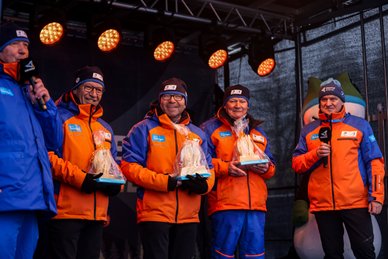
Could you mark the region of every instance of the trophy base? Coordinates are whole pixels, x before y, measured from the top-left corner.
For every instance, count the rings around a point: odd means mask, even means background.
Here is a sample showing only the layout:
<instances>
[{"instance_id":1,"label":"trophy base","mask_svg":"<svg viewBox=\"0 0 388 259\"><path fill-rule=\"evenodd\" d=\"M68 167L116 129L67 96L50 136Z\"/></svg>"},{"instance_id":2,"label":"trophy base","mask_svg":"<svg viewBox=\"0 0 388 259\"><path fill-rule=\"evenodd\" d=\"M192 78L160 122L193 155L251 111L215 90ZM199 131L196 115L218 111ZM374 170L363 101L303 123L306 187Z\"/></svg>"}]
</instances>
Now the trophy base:
<instances>
[{"instance_id":1,"label":"trophy base","mask_svg":"<svg viewBox=\"0 0 388 259\"><path fill-rule=\"evenodd\" d=\"M177 180L188 180L190 179L186 176L188 175L192 175L194 176L197 174L201 175L202 177L207 178L211 175L207 170L205 166L193 167L195 166L190 166L188 167L183 167L181 171L181 175L177 177Z\"/></svg>"},{"instance_id":2,"label":"trophy base","mask_svg":"<svg viewBox=\"0 0 388 259\"><path fill-rule=\"evenodd\" d=\"M98 178L94 180L97 182L103 183L116 184L122 185L125 184L126 181L122 179L105 178L104 178Z\"/></svg>"},{"instance_id":3,"label":"trophy base","mask_svg":"<svg viewBox=\"0 0 388 259\"><path fill-rule=\"evenodd\" d=\"M270 161L267 159L257 159L255 160L250 160L240 161L240 165L249 165L260 164L267 163Z\"/></svg>"}]
</instances>

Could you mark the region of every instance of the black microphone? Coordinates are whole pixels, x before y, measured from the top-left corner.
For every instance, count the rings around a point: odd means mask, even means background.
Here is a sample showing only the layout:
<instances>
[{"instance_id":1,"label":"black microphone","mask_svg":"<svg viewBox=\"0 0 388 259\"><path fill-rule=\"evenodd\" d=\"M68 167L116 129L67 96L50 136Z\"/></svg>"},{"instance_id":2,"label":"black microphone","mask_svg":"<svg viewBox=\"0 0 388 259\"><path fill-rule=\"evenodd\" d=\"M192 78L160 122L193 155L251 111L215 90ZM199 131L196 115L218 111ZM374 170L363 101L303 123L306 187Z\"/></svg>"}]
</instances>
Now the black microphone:
<instances>
[{"instance_id":1,"label":"black microphone","mask_svg":"<svg viewBox=\"0 0 388 259\"><path fill-rule=\"evenodd\" d=\"M27 79L34 89L35 86L35 81L39 76L38 77L38 72L32 59L28 58L20 61L21 75L21 80L26 81ZM42 95L42 98L37 98L39 105L42 110L47 110L47 106Z\"/></svg>"},{"instance_id":2,"label":"black microphone","mask_svg":"<svg viewBox=\"0 0 388 259\"><path fill-rule=\"evenodd\" d=\"M328 144L331 138L331 129L328 127L321 127L319 131L319 137L320 141ZM328 157L323 157L322 159L324 167L327 168L328 162Z\"/></svg>"}]
</instances>

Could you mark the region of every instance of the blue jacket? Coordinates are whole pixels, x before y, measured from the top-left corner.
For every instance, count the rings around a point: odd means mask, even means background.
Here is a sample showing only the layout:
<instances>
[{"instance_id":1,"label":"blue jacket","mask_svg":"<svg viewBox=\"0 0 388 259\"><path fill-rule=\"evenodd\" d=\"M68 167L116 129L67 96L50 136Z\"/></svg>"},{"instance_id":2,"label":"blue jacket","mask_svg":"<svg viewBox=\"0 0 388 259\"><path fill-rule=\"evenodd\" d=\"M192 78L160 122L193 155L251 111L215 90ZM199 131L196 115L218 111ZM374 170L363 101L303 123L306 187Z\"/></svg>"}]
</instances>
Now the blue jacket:
<instances>
[{"instance_id":1,"label":"blue jacket","mask_svg":"<svg viewBox=\"0 0 388 259\"><path fill-rule=\"evenodd\" d=\"M48 111L41 111L37 105L32 105L27 93L26 86L21 87L15 79L4 72L4 65L0 63L0 212L27 210L37 210L48 212L51 217L56 213L56 208L54 200L53 183L47 149L53 150L56 150L61 142L60 125L56 107L51 99L47 104ZM47 148L45 144L45 138L47 141Z\"/></svg>"}]
</instances>

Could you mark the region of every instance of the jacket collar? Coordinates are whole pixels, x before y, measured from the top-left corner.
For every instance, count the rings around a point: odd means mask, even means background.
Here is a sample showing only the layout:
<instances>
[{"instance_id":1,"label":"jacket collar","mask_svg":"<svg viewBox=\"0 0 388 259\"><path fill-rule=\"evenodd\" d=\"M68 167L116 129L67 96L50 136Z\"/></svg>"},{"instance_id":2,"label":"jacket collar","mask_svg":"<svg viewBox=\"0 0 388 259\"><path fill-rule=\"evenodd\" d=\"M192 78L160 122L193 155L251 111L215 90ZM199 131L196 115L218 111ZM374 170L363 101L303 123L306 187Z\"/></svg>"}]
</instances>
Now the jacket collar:
<instances>
[{"instance_id":1,"label":"jacket collar","mask_svg":"<svg viewBox=\"0 0 388 259\"><path fill-rule=\"evenodd\" d=\"M0 64L2 72L12 77L14 80L19 81L20 77L20 70L19 68L20 66L18 62L8 63L4 63L0 62Z\"/></svg>"},{"instance_id":2,"label":"jacket collar","mask_svg":"<svg viewBox=\"0 0 388 259\"><path fill-rule=\"evenodd\" d=\"M157 119L163 128L174 129L174 124L168 116L168 115L163 112L160 108L161 107L155 107L152 113ZM190 117L187 111L185 110L184 110L181 116L181 118L179 124L182 124L186 126L190 123Z\"/></svg>"},{"instance_id":3,"label":"jacket collar","mask_svg":"<svg viewBox=\"0 0 388 259\"><path fill-rule=\"evenodd\" d=\"M70 111L74 114L79 118L83 120L87 120L91 119L96 120L102 116L103 114L103 109L101 105L96 106L89 104L79 104L76 100L75 96L73 95L72 91L70 91L66 93L57 101L57 105L66 109Z\"/></svg>"},{"instance_id":4,"label":"jacket collar","mask_svg":"<svg viewBox=\"0 0 388 259\"><path fill-rule=\"evenodd\" d=\"M332 113L330 116L324 113L320 110L319 113L319 119L321 120L322 124L331 123L329 124L334 123L340 122L345 118L346 114L346 111L345 106L344 104L342 108L339 112L335 113Z\"/></svg>"}]
</instances>

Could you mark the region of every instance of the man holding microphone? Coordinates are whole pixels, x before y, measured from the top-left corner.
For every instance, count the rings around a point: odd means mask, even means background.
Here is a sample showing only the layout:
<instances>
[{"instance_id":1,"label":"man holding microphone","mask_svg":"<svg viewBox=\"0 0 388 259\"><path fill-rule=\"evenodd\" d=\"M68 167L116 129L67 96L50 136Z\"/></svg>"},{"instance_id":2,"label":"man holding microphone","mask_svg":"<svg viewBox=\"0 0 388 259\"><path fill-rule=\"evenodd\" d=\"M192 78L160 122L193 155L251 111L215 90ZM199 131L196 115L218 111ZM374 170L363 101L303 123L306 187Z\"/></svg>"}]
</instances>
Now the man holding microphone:
<instances>
[{"instance_id":1,"label":"man holding microphone","mask_svg":"<svg viewBox=\"0 0 388 259\"><path fill-rule=\"evenodd\" d=\"M50 217L56 214L50 163L48 157L47 149L56 150L61 142L60 126L56 107L41 79L35 78L32 86L20 79L20 62L29 57L29 41L26 32L11 22L0 25L0 227L1 231L0 238L0 258L32 258L38 239L38 214ZM47 110L42 110L38 103L40 98L46 102Z\"/></svg>"},{"instance_id":2,"label":"man holding microphone","mask_svg":"<svg viewBox=\"0 0 388 259\"><path fill-rule=\"evenodd\" d=\"M308 194L310 206L310 212L314 214L317 222L323 248L326 258L343 258L344 246L343 235L345 226L348 233L353 253L356 258L375 258L373 242L373 231L370 214L377 214L381 212L384 199L384 161L371 127L367 121L346 112L344 104L345 96L339 81L330 78L322 83L319 94L319 119L310 123L302 129L298 144L293 154L292 166L296 173L305 173L310 174L308 186Z\"/></svg>"}]
</instances>

